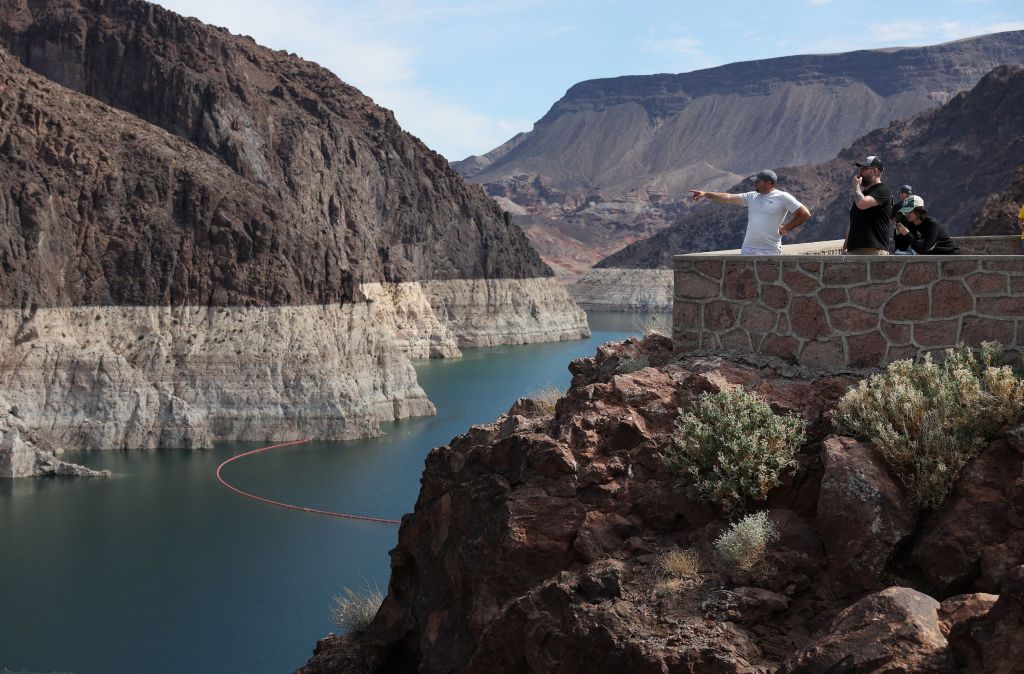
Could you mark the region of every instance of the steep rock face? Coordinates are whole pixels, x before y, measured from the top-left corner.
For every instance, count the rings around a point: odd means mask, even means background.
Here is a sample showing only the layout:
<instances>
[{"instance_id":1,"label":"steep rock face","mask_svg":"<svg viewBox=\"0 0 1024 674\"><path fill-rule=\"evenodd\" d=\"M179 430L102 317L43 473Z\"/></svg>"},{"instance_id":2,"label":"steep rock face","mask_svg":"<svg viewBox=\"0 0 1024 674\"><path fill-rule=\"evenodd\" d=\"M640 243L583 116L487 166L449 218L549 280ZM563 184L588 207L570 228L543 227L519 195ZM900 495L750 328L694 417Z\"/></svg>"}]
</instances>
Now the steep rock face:
<instances>
[{"instance_id":1,"label":"steep rock face","mask_svg":"<svg viewBox=\"0 0 1024 674\"><path fill-rule=\"evenodd\" d=\"M995 193L1016 194L1006 188L1019 169L1024 148L1024 67L999 67L984 77L973 90L957 96L938 110L925 112L861 137L831 161L808 167L779 168L779 188L791 192L812 210L814 217L785 242L844 239L848 230L852 191L853 161L875 153L883 157L885 164L883 181L893 189L909 183L924 199L929 210L954 236L970 233L1008 233L1004 222L998 231L975 223L988 198ZM674 225L599 262L597 267L670 268L672 254L740 248L747 221L746 209L703 202L688 210ZM753 190L751 181L742 181L728 190L733 192Z\"/></svg>"},{"instance_id":2,"label":"steep rock face","mask_svg":"<svg viewBox=\"0 0 1024 674\"><path fill-rule=\"evenodd\" d=\"M477 188L467 187L440 157L400 130L390 114L316 65L276 52L137 0L117 3L54 1L7 3L0 15L2 42L31 69L130 114L117 114L21 73L6 58L5 139L8 230L25 230L50 244L27 258L62 269L72 254L82 254L82 282L35 299L38 303L235 304L251 301L279 304L352 300L352 282L493 277L535 277L549 274L520 233ZM17 271L3 286L27 285ZM121 263L103 265L104 255Z\"/></svg>"},{"instance_id":3,"label":"steep rock face","mask_svg":"<svg viewBox=\"0 0 1024 674\"><path fill-rule=\"evenodd\" d=\"M389 593L372 624L359 635L323 638L303 672L667 672L958 671L948 635L965 633L960 649L975 652L993 643L1000 653L1014 652L1009 636L1019 621L1019 566L1024 550L1009 549L993 573L1011 599L985 595L955 596L924 581L942 561L919 555L902 542L917 540L922 531L970 527L972 517L957 517L970 493L958 494L945 506L922 520L867 447L849 438L829 437L831 410L855 379L844 377L795 379L713 358L673 361L667 339L652 337L600 347L596 357L572 363L573 384L552 410L536 402L522 399L494 423L475 427L429 455L415 512L405 516L393 556ZM798 457L799 469L750 510L766 510L781 537L768 548L765 565L749 572L727 567L713 546L727 522L713 507L691 501L665 458L678 409L690 409L700 394L737 386L760 393L778 413L797 413L807 421L808 439ZM1004 508L1015 509L1017 475L1001 460L1022 430L1020 419L984 449L964 476L969 482L1005 484ZM662 564L666 553L691 548L699 557L690 577L672 577ZM868 567L856 573L854 594L845 585L857 563ZM642 355L652 364L645 369L625 367ZM857 522L844 522L838 511L844 507ZM871 540L851 541L858 531Z\"/></svg>"},{"instance_id":4,"label":"steep rock face","mask_svg":"<svg viewBox=\"0 0 1024 674\"><path fill-rule=\"evenodd\" d=\"M123 449L165 447L210 447L213 439L258 440L269 438L351 438L377 434L379 422L435 411L418 384L411 363L392 338L393 328L387 316L376 317L373 303L265 308L225 307L71 307L60 309L40 309L26 319L17 311L0 311L0 368L7 397L20 408L23 421L55 445L66 448Z\"/></svg>"},{"instance_id":5,"label":"steep rock face","mask_svg":"<svg viewBox=\"0 0 1024 674\"><path fill-rule=\"evenodd\" d=\"M573 86L530 131L485 155L454 164L493 195L507 197L530 212L523 224L547 261L561 271L576 273L618 248L673 223L682 212L687 188L724 189L760 168L793 165L812 165L826 160L867 132L947 102L959 92L974 86L986 72L1002 64L1024 64L1024 34L1020 30L927 47L798 56L739 63L684 74L621 77L583 82ZM588 262L568 241L580 242L593 250Z\"/></svg>"},{"instance_id":6,"label":"steep rock face","mask_svg":"<svg viewBox=\"0 0 1024 674\"><path fill-rule=\"evenodd\" d=\"M459 343L504 343L575 338L588 334L585 318L566 295L549 289L548 271L522 234L478 188L466 184L441 157L398 128L392 115L320 67L140 1L11 0L0 5L0 306L4 310L0 352L0 381L34 426L63 447L208 446L213 438L353 437L374 433L381 421L432 412L407 358L457 355ZM459 311L437 312L430 301L458 293L443 284L473 281L501 285L505 306L485 300L460 304L491 323L478 329ZM429 298L419 286L410 296L393 288L420 280L442 284ZM369 302L360 287L387 284L386 301Z\"/></svg>"},{"instance_id":7,"label":"steep rock face","mask_svg":"<svg viewBox=\"0 0 1024 674\"><path fill-rule=\"evenodd\" d=\"M20 408L4 398L0 398L0 478L16 478L40 476L95 477L109 477L112 473L108 470L98 471L79 465L62 461L55 456L61 452L60 448L50 448L31 431L20 417Z\"/></svg>"},{"instance_id":8,"label":"steep rock face","mask_svg":"<svg viewBox=\"0 0 1024 674\"><path fill-rule=\"evenodd\" d=\"M1019 234L1018 216L1021 208L1024 204L1024 163L1017 169L1006 191L990 195L985 201L971 225L970 232L980 235Z\"/></svg>"}]
</instances>

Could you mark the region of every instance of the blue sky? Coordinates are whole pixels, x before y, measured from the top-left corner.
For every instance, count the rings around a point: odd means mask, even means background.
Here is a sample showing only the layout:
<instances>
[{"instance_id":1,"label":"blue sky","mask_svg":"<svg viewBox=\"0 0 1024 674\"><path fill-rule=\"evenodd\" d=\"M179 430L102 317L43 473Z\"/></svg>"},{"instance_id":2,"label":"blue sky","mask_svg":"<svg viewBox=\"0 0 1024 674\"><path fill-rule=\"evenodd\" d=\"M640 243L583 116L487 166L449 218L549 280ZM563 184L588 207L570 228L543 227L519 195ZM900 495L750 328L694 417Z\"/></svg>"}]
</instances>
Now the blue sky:
<instances>
[{"instance_id":1,"label":"blue sky","mask_svg":"<svg viewBox=\"0 0 1024 674\"><path fill-rule=\"evenodd\" d=\"M323 65L395 113L402 126L452 161L491 150L518 132L528 130L570 86L582 80L623 75L684 72L733 62L789 55L930 44L997 31L1024 29L1019 0L903 0L895 3L806 0L791 2L757 2L625 0L376 0L160 0L159 5L251 37L269 47L291 51Z\"/></svg>"}]
</instances>

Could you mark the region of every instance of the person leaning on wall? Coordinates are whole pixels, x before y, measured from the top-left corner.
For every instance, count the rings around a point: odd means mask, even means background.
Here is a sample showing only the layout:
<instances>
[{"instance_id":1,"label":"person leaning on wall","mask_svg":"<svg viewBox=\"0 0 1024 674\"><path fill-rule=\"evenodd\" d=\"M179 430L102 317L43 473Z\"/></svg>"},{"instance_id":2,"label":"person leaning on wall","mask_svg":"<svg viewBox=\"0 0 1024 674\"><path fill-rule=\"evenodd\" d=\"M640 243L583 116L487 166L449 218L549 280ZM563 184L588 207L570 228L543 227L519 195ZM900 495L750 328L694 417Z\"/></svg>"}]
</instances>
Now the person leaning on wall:
<instances>
[{"instance_id":1,"label":"person leaning on wall","mask_svg":"<svg viewBox=\"0 0 1024 674\"><path fill-rule=\"evenodd\" d=\"M897 254L916 255L948 255L960 253L960 248L949 236L942 225L929 215L920 196L913 196L906 200L900 210L905 217L908 224L896 224L896 240Z\"/></svg>"}]
</instances>

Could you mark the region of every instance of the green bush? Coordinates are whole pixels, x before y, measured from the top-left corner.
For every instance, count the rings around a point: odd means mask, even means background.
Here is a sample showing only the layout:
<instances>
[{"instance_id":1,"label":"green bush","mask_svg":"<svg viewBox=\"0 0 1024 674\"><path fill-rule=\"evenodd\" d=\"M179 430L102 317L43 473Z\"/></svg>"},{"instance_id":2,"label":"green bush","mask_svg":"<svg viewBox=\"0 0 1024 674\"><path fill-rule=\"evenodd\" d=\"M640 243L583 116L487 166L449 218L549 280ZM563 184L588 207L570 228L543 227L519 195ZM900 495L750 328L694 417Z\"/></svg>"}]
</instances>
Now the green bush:
<instances>
[{"instance_id":1,"label":"green bush","mask_svg":"<svg viewBox=\"0 0 1024 674\"><path fill-rule=\"evenodd\" d=\"M356 632L365 630L375 617L384 599L383 595L377 587L366 587L363 591L357 592L345 587L342 595L335 595L331 613L332 622L340 628L349 632Z\"/></svg>"},{"instance_id":2,"label":"green bush","mask_svg":"<svg viewBox=\"0 0 1024 674\"><path fill-rule=\"evenodd\" d=\"M968 348L946 350L944 362L936 365L928 355L919 366L908 360L894 362L883 372L873 376L848 392L839 403L835 420L840 429L867 437L906 487L912 499L921 506L935 509L947 499L960 472L999 428L1024 410L1024 383L1009 367L1001 365L1000 345L985 342L978 356Z\"/></svg>"},{"instance_id":3,"label":"green bush","mask_svg":"<svg viewBox=\"0 0 1024 674\"><path fill-rule=\"evenodd\" d=\"M714 393L702 393L692 411L680 411L673 437L673 450L668 457L671 465L689 479L689 494L694 499L716 504L731 515L742 514L748 499L763 499L772 488L781 484L780 475L796 467L795 455L805 439L804 421L797 417L776 415L765 402L741 388Z\"/></svg>"},{"instance_id":4,"label":"green bush","mask_svg":"<svg viewBox=\"0 0 1024 674\"><path fill-rule=\"evenodd\" d=\"M768 518L766 512L761 511L747 516L735 523L715 541L715 549L731 571L749 572L762 564L769 545L779 539L779 533L776 527Z\"/></svg>"}]
</instances>

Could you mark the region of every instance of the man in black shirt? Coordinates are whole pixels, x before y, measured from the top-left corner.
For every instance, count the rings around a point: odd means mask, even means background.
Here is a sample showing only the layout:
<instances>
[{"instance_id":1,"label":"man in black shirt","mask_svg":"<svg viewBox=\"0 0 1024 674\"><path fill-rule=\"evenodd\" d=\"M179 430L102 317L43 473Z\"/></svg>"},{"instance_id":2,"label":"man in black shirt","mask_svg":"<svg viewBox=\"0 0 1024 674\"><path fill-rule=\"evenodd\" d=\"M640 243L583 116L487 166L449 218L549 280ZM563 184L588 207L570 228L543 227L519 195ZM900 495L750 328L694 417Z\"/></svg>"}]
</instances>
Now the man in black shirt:
<instances>
[{"instance_id":1,"label":"man in black shirt","mask_svg":"<svg viewBox=\"0 0 1024 674\"><path fill-rule=\"evenodd\" d=\"M922 205L916 205L909 198L907 203L901 210L909 223L905 226L901 224L896 224L896 239L897 247L912 249L916 255L937 255L960 254L959 247L949 236L940 223L928 215L927 209Z\"/></svg>"},{"instance_id":2,"label":"man in black shirt","mask_svg":"<svg viewBox=\"0 0 1024 674\"><path fill-rule=\"evenodd\" d=\"M891 190L880 181L884 162L877 156L872 155L854 164L858 167L858 172L853 179L854 199L850 214L850 228L843 248L845 253L864 255L888 255L890 227Z\"/></svg>"}]
</instances>

